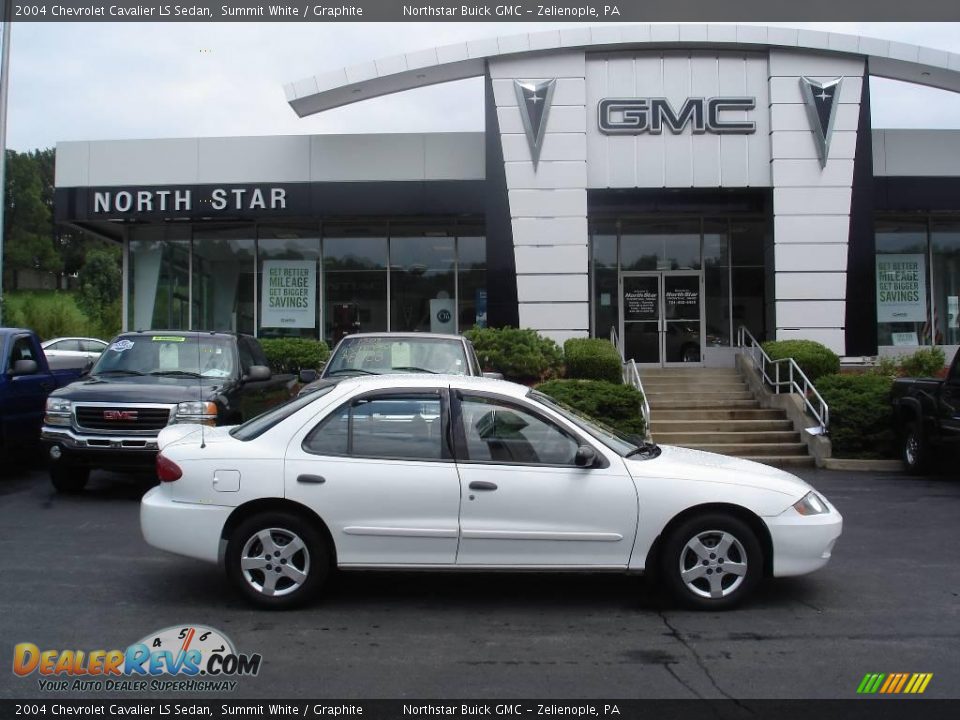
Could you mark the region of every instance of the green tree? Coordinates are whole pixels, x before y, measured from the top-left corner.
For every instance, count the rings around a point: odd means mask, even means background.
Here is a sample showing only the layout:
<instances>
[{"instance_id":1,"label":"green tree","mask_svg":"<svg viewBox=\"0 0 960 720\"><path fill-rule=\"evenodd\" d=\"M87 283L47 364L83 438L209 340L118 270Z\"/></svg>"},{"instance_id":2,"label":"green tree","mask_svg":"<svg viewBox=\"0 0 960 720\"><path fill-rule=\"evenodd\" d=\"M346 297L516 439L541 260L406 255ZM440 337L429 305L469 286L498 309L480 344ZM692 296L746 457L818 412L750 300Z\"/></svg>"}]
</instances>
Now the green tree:
<instances>
[{"instance_id":1,"label":"green tree","mask_svg":"<svg viewBox=\"0 0 960 720\"><path fill-rule=\"evenodd\" d=\"M37 151L22 153L7 151L7 172L6 176L4 257L5 265L13 270L31 269L59 273L63 270L63 261L56 243L53 222L52 150Z\"/></svg>"},{"instance_id":2,"label":"green tree","mask_svg":"<svg viewBox=\"0 0 960 720\"><path fill-rule=\"evenodd\" d=\"M90 322L92 331L103 337L109 337L119 331L121 309L120 299L122 288L121 253L119 247L101 247L88 250L83 265L79 272L79 291L77 299L78 304Z\"/></svg>"}]
</instances>

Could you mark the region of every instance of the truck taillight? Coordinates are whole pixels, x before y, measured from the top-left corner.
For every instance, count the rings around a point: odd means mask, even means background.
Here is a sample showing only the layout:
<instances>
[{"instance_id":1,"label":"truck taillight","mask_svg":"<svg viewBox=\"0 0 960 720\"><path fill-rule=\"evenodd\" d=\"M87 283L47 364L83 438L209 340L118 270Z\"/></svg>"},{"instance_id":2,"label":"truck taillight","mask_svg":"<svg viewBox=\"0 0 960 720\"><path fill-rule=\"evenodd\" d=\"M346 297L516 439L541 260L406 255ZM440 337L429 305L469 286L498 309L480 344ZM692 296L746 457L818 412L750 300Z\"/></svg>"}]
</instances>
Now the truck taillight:
<instances>
[{"instance_id":1,"label":"truck taillight","mask_svg":"<svg viewBox=\"0 0 960 720\"><path fill-rule=\"evenodd\" d=\"M158 479L163 482L170 482L178 480L182 477L182 469L175 463L161 454L158 454L156 460L156 470Z\"/></svg>"}]
</instances>

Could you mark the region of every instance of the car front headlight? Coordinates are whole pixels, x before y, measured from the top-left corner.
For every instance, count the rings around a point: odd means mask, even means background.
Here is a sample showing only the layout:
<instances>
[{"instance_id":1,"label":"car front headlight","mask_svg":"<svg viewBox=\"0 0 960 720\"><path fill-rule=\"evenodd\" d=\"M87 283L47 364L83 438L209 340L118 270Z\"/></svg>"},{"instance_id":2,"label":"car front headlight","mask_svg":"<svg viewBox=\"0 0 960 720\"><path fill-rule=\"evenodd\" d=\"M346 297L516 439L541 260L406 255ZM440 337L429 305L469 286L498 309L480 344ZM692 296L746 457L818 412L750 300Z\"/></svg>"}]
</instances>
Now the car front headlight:
<instances>
[{"instance_id":1,"label":"car front headlight","mask_svg":"<svg viewBox=\"0 0 960 720\"><path fill-rule=\"evenodd\" d=\"M70 423L70 419L72 411L72 401L67 399L52 397L48 397L46 403L46 410L44 420L44 424L51 425L68 426Z\"/></svg>"},{"instance_id":2,"label":"car front headlight","mask_svg":"<svg viewBox=\"0 0 960 720\"><path fill-rule=\"evenodd\" d=\"M213 402L192 401L178 403L173 423L185 423L215 425L217 417L217 405Z\"/></svg>"},{"instance_id":3,"label":"car front headlight","mask_svg":"<svg viewBox=\"0 0 960 720\"><path fill-rule=\"evenodd\" d=\"M815 492L811 491L792 506L800 515L807 516L812 516L826 514L830 512L829 508L825 501L818 495Z\"/></svg>"}]
</instances>

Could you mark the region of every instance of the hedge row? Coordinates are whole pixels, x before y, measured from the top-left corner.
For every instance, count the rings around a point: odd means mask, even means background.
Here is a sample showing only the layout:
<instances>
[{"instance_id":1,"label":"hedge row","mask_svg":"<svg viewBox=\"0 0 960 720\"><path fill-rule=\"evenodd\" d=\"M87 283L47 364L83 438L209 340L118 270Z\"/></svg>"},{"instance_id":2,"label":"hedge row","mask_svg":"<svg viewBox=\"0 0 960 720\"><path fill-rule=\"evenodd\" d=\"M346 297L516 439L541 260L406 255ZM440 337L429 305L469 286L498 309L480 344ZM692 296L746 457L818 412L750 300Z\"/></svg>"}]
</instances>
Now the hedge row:
<instances>
[{"instance_id":1,"label":"hedge row","mask_svg":"<svg viewBox=\"0 0 960 720\"><path fill-rule=\"evenodd\" d=\"M330 356L330 349L324 341L299 338L261 338L260 342L273 373L297 373L302 369L320 369Z\"/></svg>"},{"instance_id":2,"label":"hedge row","mask_svg":"<svg viewBox=\"0 0 960 720\"><path fill-rule=\"evenodd\" d=\"M821 377L838 373L840 368L840 360L838 355L822 344L809 340L781 340L762 343L762 347L772 360L778 360L792 357L810 381L814 382Z\"/></svg>"},{"instance_id":3,"label":"hedge row","mask_svg":"<svg viewBox=\"0 0 960 720\"><path fill-rule=\"evenodd\" d=\"M641 436L645 433L644 421L640 413L643 396L634 386L613 383L601 380L566 379L549 381L538 385L537 389L562 404L579 411L611 427L626 433L636 434Z\"/></svg>"},{"instance_id":4,"label":"hedge row","mask_svg":"<svg viewBox=\"0 0 960 720\"><path fill-rule=\"evenodd\" d=\"M593 338L575 338L566 340L564 347L565 376L571 378L603 380L616 384L622 383L622 361L618 352L612 343L605 339Z\"/></svg>"}]
</instances>

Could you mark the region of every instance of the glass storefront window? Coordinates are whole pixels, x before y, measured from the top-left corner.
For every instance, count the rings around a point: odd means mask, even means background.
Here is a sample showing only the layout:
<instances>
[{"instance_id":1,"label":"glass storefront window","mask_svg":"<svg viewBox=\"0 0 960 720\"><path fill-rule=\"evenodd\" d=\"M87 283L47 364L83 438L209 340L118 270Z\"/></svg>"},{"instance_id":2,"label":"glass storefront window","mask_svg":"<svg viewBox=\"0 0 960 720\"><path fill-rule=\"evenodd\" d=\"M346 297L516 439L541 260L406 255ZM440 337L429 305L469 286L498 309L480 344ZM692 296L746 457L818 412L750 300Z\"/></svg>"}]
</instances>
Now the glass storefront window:
<instances>
[{"instance_id":1,"label":"glass storefront window","mask_svg":"<svg viewBox=\"0 0 960 720\"><path fill-rule=\"evenodd\" d=\"M482 235L483 229L474 227L458 230L477 234L457 238L458 277L457 282L459 332L465 332L475 326L486 327L487 322L486 271L486 238Z\"/></svg>"},{"instance_id":2,"label":"glass storefront window","mask_svg":"<svg viewBox=\"0 0 960 720\"><path fill-rule=\"evenodd\" d=\"M931 236L933 260L933 283L935 340L935 344L960 345L960 286L960 221L952 222L934 222L931 227Z\"/></svg>"},{"instance_id":3,"label":"glass storefront window","mask_svg":"<svg viewBox=\"0 0 960 720\"><path fill-rule=\"evenodd\" d=\"M704 220L703 257L705 294L706 347L729 346L731 338L730 296L730 269L728 227L726 220Z\"/></svg>"},{"instance_id":4,"label":"glass storefront window","mask_svg":"<svg viewBox=\"0 0 960 720\"><path fill-rule=\"evenodd\" d=\"M762 341L766 339L766 282L765 255L769 238L767 222L763 219L731 219L729 231L731 271L732 317L733 333L743 324L755 338Z\"/></svg>"},{"instance_id":5,"label":"glass storefront window","mask_svg":"<svg viewBox=\"0 0 960 720\"><path fill-rule=\"evenodd\" d=\"M668 270L697 269L701 268L700 231L700 219L676 220L626 221L622 224L620 252L621 269L625 271L644 270Z\"/></svg>"},{"instance_id":6,"label":"glass storefront window","mask_svg":"<svg viewBox=\"0 0 960 720\"><path fill-rule=\"evenodd\" d=\"M447 235L445 229L428 226L397 224L390 225L390 296L391 330L402 332L456 332L455 283L454 274L456 265L455 238Z\"/></svg>"},{"instance_id":7,"label":"glass storefront window","mask_svg":"<svg viewBox=\"0 0 960 720\"><path fill-rule=\"evenodd\" d=\"M128 282L127 327L131 329L168 329L179 330L188 329L190 321L189 298L190 227L153 225L133 228L130 233Z\"/></svg>"},{"instance_id":8,"label":"glass storefront window","mask_svg":"<svg viewBox=\"0 0 960 720\"><path fill-rule=\"evenodd\" d=\"M615 224L604 223L592 227L591 241L593 272L594 337L609 338L611 329L618 326L619 300L617 246L617 229Z\"/></svg>"},{"instance_id":9,"label":"glass storefront window","mask_svg":"<svg viewBox=\"0 0 960 720\"><path fill-rule=\"evenodd\" d=\"M905 347L930 344L929 305L927 222L912 220L885 220L876 222L875 233L877 260L877 279L878 345Z\"/></svg>"},{"instance_id":10,"label":"glass storefront window","mask_svg":"<svg viewBox=\"0 0 960 720\"><path fill-rule=\"evenodd\" d=\"M259 268L258 276L260 337L299 337L315 339L319 337L320 275L319 269L320 253L320 239L317 226L259 226L258 231Z\"/></svg>"},{"instance_id":11,"label":"glass storefront window","mask_svg":"<svg viewBox=\"0 0 960 720\"><path fill-rule=\"evenodd\" d=\"M387 301L387 225L371 224L325 224L323 244L324 278L324 338L334 344L347 334L388 330Z\"/></svg>"},{"instance_id":12,"label":"glass storefront window","mask_svg":"<svg viewBox=\"0 0 960 720\"><path fill-rule=\"evenodd\" d=\"M253 334L255 330L255 277L256 273L254 227L250 226L233 227L197 227L193 236L193 284L192 291L193 319L192 324L195 329L239 332Z\"/></svg>"}]
</instances>

